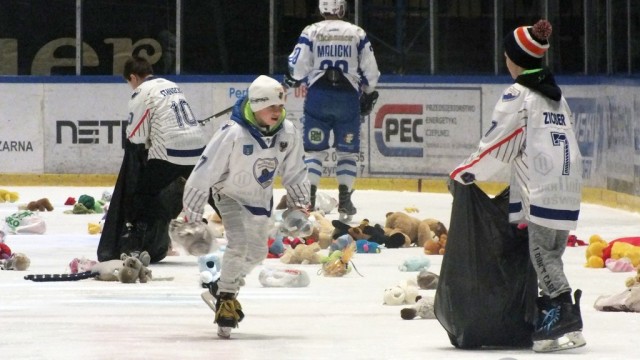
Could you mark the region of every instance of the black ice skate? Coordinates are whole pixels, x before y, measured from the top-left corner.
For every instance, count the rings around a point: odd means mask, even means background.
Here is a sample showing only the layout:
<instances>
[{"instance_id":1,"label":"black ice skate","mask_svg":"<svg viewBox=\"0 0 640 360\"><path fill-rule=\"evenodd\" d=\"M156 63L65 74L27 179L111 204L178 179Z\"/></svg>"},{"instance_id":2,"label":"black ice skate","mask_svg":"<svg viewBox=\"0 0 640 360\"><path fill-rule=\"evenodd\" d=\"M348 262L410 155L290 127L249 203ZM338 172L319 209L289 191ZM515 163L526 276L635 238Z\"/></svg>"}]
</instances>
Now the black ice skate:
<instances>
[{"instance_id":1,"label":"black ice skate","mask_svg":"<svg viewBox=\"0 0 640 360\"><path fill-rule=\"evenodd\" d=\"M583 324L581 319L580 304L581 290L577 289L574 294L574 305L569 302L560 302L552 299L540 298L538 302L541 317L537 323L536 329L532 336L533 344L533 350L537 352L550 352L575 348L585 346L586 342L582 335Z\"/></svg>"},{"instance_id":2,"label":"black ice skate","mask_svg":"<svg viewBox=\"0 0 640 360\"><path fill-rule=\"evenodd\" d=\"M349 223L352 219L353 215L357 214L357 210L353 204L351 200L351 195L354 190L349 191L348 187L345 185L339 185L339 205L338 203L339 220L344 223Z\"/></svg>"}]
</instances>

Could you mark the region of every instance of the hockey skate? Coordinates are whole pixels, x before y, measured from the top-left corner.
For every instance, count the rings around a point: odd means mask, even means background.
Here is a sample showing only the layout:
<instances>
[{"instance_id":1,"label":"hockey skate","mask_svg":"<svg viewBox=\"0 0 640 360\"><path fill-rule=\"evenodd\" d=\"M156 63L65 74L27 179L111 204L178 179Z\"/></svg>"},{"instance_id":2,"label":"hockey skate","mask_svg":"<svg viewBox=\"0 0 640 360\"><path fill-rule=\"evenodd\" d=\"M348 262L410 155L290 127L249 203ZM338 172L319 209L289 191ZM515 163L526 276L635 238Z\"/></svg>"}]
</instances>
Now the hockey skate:
<instances>
[{"instance_id":1,"label":"hockey skate","mask_svg":"<svg viewBox=\"0 0 640 360\"><path fill-rule=\"evenodd\" d=\"M586 342L582 335L582 329L583 325L580 310L580 304L581 290L577 289L574 294L574 304L545 299L538 302L541 312L541 317L532 336L533 344L532 349L537 352L551 352L576 348L585 346Z\"/></svg>"},{"instance_id":2,"label":"hockey skate","mask_svg":"<svg viewBox=\"0 0 640 360\"><path fill-rule=\"evenodd\" d=\"M351 200L351 195L354 190L349 191L348 187L345 185L339 185L339 201L338 205L339 221L347 224L350 223L353 217L357 212L357 210L353 204Z\"/></svg>"},{"instance_id":3,"label":"hockey skate","mask_svg":"<svg viewBox=\"0 0 640 360\"><path fill-rule=\"evenodd\" d=\"M216 313L214 322L218 324L218 331L217 333L220 338L228 339L230 337L232 329L238 327L238 323L243 320L244 316L241 305L237 300L235 294L227 293L221 293L219 298L216 303Z\"/></svg>"}]
</instances>

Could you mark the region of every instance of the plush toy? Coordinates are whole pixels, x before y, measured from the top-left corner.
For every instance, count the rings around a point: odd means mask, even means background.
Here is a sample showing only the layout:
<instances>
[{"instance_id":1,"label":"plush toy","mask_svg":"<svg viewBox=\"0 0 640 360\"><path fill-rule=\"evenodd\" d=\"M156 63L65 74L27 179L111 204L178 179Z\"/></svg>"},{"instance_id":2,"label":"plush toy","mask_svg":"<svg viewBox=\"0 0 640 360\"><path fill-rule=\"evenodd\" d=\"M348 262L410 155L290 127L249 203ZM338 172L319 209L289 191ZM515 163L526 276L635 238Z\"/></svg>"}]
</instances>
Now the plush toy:
<instances>
[{"instance_id":1,"label":"plush toy","mask_svg":"<svg viewBox=\"0 0 640 360\"><path fill-rule=\"evenodd\" d=\"M409 279L401 281L398 285L385 289L383 297L383 304L387 305L391 305L414 304L418 295L418 287L415 279Z\"/></svg>"},{"instance_id":2,"label":"plush toy","mask_svg":"<svg viewBox=\"0 0 640 360\"><path fill-rule=\"evenodd\" d=\"M424 256L417 256L419 257L414 257L403 260L405 261L399 266L399 270L405 272L410 272L426 270L431 266L430 261L428 257Z\"/></svg>"},{"instance_id":3,"label":"plush toy","mask_svg":"<svg viewBox=\"0 0 640 360\"><path fill-rule=\"evenodd\" d=\"M419 230L419 238L418 242L423 241L424 253L428 255L444 255L448 236L448 231L443 223L435 219L426 219L421 222Z\"/></svg>"},{"instance_id":4,"label":"plush toy","mask_svg":"<svg viewBox=\"0 0 640 360\"><path fill-rule=\"evenodd\" d=\"M332 242L329 248L329 254L330 254L335 251L339 250L343 250L354 242L354 240L349 234L345 234L332 241Z\"/></svg>"},{"instance_id":5,"label":"plush toy","mask_svg":"<svg viewBox=\"0 0 640 360\"><path fill-rule=\"evenodd\" d=\"M437 289L439 279L438 275L432 272L425 270L421 270L417 276L417 283L419 288L424 290L428 290Z\"/></svg>"},{"instance_id":6,"label":"plush toy","mask_svg":"<svg viewBox=\"0 0 640 360\"><path fill-rule=\"evenodd\" d=\"M75 258L69 263L68 267L71 274L81 273L82 272L91 271L92 269L98 262L94 260L90 260L83 257L81 258Z\"/></svg>"},{"instance_id":7,"label":"plush toy","mask_svg":"<svg viewBox=\"0 0 640 360\"><path fill-rule=\"evenodd\" d=\"M0 189L0 203L8 202L12 203L16 202L19 198L19 196L17 192L12 192L5 189Z\"/></svg>"},{"instance_id":8,"label":"plush toy","mask_svg":"<svg viewBox=\"0 0 640 360\"><path fill-rule=\"evenodd\" d=\"M197 257L199 258L197 260L200 273L200 278L201 286L205 288L219 279L221 270L222 262L222 254L219 252L214 252Z\"/></svg>"},{"instance_id":9,"label":"plush toy","mask_svg":"<svg viewBox=\"0 0 640 360\"><path fill-rule=\"evenodd\" d=\"M362 239L364 240L356 240L356 252L359 253L380 253L381 251L379 244L371 241L366 240Z\"/></svg>"},{"instance_id":10,"label":"plush toy","mask_svg":"<svg viewBox=\"0 0 640 360\"><path fill-rule=\"evenodd\" d=\"M288 264L320 264L322 257L318 252L320 251L320 247L318 243L313 243L309 245L305 244L299 244L294 248L290 248L286 249L283 255L280 259L281 262Z\"/></svg>"},{"instance_id":11,"label":"plush toy","mask_svg":"<svg viewBox=\"0 0 640 360\"><path fill-rule=\"evenodd\" d=\"M309 285L310 281L308 274L304 270L284 268L286 269L268 267L261 270L259 274L259 281L263 287L305 287Z\"/></svg>"},{"instance_id":12,"label":"plush toy","mask_svg":"<svg viewBox=\"0 0 640 360\"><path fill-rule=\"evenodd\" d=\"M638 267L638 268L635 275L632 277L627 278L625 282L625 286L629 288L632 287L640 285L640 267Z\"/></svg>"},{"instance_id":13,"label":"plush toy","mask_svg":"<svg viewBox=\"0 0 640 360\"><path fill-rule=\"evenodd\" d=\"M283 237L278 235L275 236L277 237L271 237L267 240L268 246L268 251L267 258L281 258L285 251L285 247L283 241Z\"/></svg>"},{"instance_id":14,"label":"plush toy","mask_svg":"<svg viewBox=\"0 0 640 360\"><path fill-rule=\"evenodd\" d=\"M319 244L321 249L325 249L329 247L333 239L332 235L335 229L331 221L325 218L320 212L315 211L310 214L312 219L313 229L312 234L308 237L316 240Z\"/></svg>"},{"instance_id":15,"label":"plush toy","mask_svg":"<svg viewBox=\"0 0 640 360\"><path fill-rule=\"evenodd\" d=\"M12 253L11 249L8 245L4 243L4 234L5 233L0 230L1 235L0 236L0 260L5 260L11 257Z\"/></svg>"},{"instance_id":16,"label":"plush toy","mask_svg":"<svg viewBox=\"0 0 640 360\"><path fill-rule=\"evenodd\" d=\"M416 303L411 307L407 308L403 308L400 313L402 319L407 320L411 320L417 317L424 319L435 319L434 306L434 297L425 297L418 295L416 298Z\"/></svg>"},{"instance_id":17,"label":"plush toy","mask_svg":"<svg viewBox=\"0 0 640 360\"><path fill-rule=\"evenodd\" d=\"M604 249L608 246L608 243L599 236L601 235L594 234L589 239L589 244L586 250L586 258L587 260L586 267L593 268L602 268L605 266L603 257L603 253Z\"/></svg>"},{"instance_id":18,"label":"plush toy","mask_svg":"<svg viewBox=\"0 0 640 360\"><path fill-rule=\"evenodd\" d=\"M610 260L611 258L616 260L620 259L625 258L629 259L633 267L640 267L640 246L634 244L629 242L623 241L612 241Z\"/></svg>"},{"instance_id":19,"label":"plush toy","mask_svg":"<svg viewBox=\"0 0 640 360\"><path fill-rule=\"evenodd\" d=\"M13 270L24 271L28 269L30 265L30 258L26 255L22 253L12 253L10 257L4 260L0 260L0 269L7 270Z\"/></svg>"},{"instance_id":20,"label":"plush toy","mask_svg":"<svg viewBox=\"0 0 640 360\"><path fill-rule=\"evenodd\" d=\"M407 235L400 232L399 231L386 234L384 228L378 224L371 226L368 219L363 219L359 225L355 227L353 227L338 220L333 220L334 231L331 238L336 239L342 235L349 234L354 240L367 240L384 246L387 248L398 248L400 247L409 246L411 242Z\"/></svg>"},{"instance_id":21,"label":"plush toy","mask_svg":"<svg viewBox=\"0 0 640 360\"><path fill-rule=\"evenodd\" d=\"M610 258L605 261L605 267L613 272L630 272L635 270L634 266L629 258L623 257L624 258L616 259Z\"/></svg>"},{"instance_id":22,"label":"plush toy","mask_svg":"<svg viewBox=\"0 0 640 360\"><path fill-rule=\"evenodd\" d=\"M169 236L172 242L176 243L182 247L188 254L198 256L204 255L216 251L218 247L217 241L211 228L203 222L187 223L182 218L172 219L169 225Z\"/></svg>"},{"instance_id":23,"label":"plush toy","mask_svg":"<svg viewBox=\"0 0 640 360\"><path fill-rule=\"evenodd\" d=\"M74 205L76 204L76 200L75 197L68 197L65 202L64 205L70 205L68 206Z\"/></svg>"},{"instance_id":24,"label":"plush toy","mask_svg":"<svg viewBox=\"0 0 640 360\"><path fill-rule=\"evenodd\" d=\"M133 257L128 257L124 259L122 267L118 272L118 280L122 283L135 283L139 280L140 283L145 283L151 280L152 278L151 270L144 266L140 259Z\"/></svg>"},{"instance_id":25,"label":"plush toy","mask_svg":"<svg viewBox=\"0 0 640 360\"><path fill-rule=\"evenodd\" d=\"M349 261L350 263L352 257L355 252L355 243L353 242L343 250L337 250L330 253L327 257L321 258L322 266L321 270L324 276L335 277L340 277L345 275L351 271L351 266L349 266Z\"/></svg>"},{"instance_id":26,"label":"plush toy","mask_svg":"<svg viewBox=\"0 0 640 360\"><path fill-rule=\"evenodd\" d=\"M24 209L32 211L53 211L54 209L48 198L43 198L36 201L32 201L27 204L24 208Z\"/></svg>"},{"instance_id":27,"label":"plush toy","mask_svg":"<svg viewBox=\"0 0 640 360\"><path fill-rule=\"evenodd\" d=\"M88 223L88 233L92 235L100 234L102 230L102 224L98 223Z\"/></svg>"},{"instance_id":28,"label":"plush toy","mask_svg":"<svg viewBox=\"0 0 640 360\"><path fill-rule=\"evenodd\" d=\"M407 235L412 243L417 243L418 235L418 229L420 224L420 220L403 212L390 212L386 214L385 229L385 233L389 234L394 231L398 231L402 233ZM422 243L420 246L424 245Z\"/></svg>"}]
</instances>

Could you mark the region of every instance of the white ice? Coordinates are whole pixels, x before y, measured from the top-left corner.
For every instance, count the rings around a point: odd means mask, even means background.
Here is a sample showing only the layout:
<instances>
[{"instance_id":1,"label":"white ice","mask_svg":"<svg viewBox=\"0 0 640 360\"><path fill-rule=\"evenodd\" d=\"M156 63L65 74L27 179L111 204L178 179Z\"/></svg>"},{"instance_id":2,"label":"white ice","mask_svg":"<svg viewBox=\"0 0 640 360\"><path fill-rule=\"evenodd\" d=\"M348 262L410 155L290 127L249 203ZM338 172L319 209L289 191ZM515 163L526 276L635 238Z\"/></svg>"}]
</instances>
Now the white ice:
<instances>
[{"instance_id":1,"label":"white ice","mask_svg":"<svg viewBox=\"0 0 640 360\"><path fill-rule=\"evenodd\" d=\"M349 359L537 359L541 358L618 359L638 359L640 355L636 342L640 333L640 314L599 312L592 307L597 296L614 294L623 290L625 279L633 273L614 273L606 269L585 269L585 247L569 247L564 255L565 269L572 286L583 290L582 309L587 347L558 353L541 355L526 349L508 349L458 350L451 345L446 333L437 320L416 319L408 321L400 318L400 309L407 306L382 305L383 290L405 279L415 278L416 273L398 271L398 267L405 259L422 254L422 248L385 249L379 254L356 254L352 260L363 277L353 272L342 278L333 278L316 275L320 265L296 265L310 274L312 284L304 288L263 288L257 280L260 267L253 271L239 295L246 317L234 331L230 341L217 338L212 311L201 301L196 258L188 255L170 257L150 267L156 277L174 277L174 281L154 281L144 284L124 284L90 279L71 282L33 282L22 279L26 274L63 273L71 260L76 257L95 259L99 235L88 235L88 224L99 221L103 215L74 215L62 213L72 207L63 205L67 198L86 194L99 198L106 187L19 187L3 186L20 194L19 202L0 204L0 218L15 212L19 203L48 197L55 207L54 211L41 213L47 224L46 235L8 235L6 242L13 251L27 254L32 261L28 271L0 271L0 356L4 359ZM368 218L372 224L383 224L387 212L412 207L419 209L416 218L437 218L448 226L452 199L449 194L358 190L352 195L359 212L353 221ZM593 234L599 234L608 241L621 237L640 236L640 214L584 203L578 230L573 233L585 241ZM431 256L431 271L439 274L442 256ZM283 265L276 259L266 259L263 265ZM422 294L433 295L433 290L420 290ZM336 197L335 190L327 189L327 193ZM284 193L276 190L276 200Z\"/></svg>"}]
</instances>

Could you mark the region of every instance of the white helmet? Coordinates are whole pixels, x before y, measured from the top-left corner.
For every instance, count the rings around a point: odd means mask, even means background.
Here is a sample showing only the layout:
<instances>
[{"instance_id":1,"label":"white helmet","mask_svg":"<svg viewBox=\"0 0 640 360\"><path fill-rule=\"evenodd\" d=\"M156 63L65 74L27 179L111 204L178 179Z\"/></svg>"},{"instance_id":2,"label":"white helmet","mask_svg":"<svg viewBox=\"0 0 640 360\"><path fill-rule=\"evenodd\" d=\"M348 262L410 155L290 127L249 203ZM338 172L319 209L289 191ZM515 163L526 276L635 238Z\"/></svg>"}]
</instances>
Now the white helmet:
<instances>
[{"instance_id":1,"label":"white helmet","mask_svg":"<svg viewBox=\"0 0 640 360\"><path fill-rule=\"evenodd\" d=\"M319 9L321 14L329 14L338 16L340 18L344 17L347 7L346 0L319 0Z\"/></svg>"}]
</instances>

